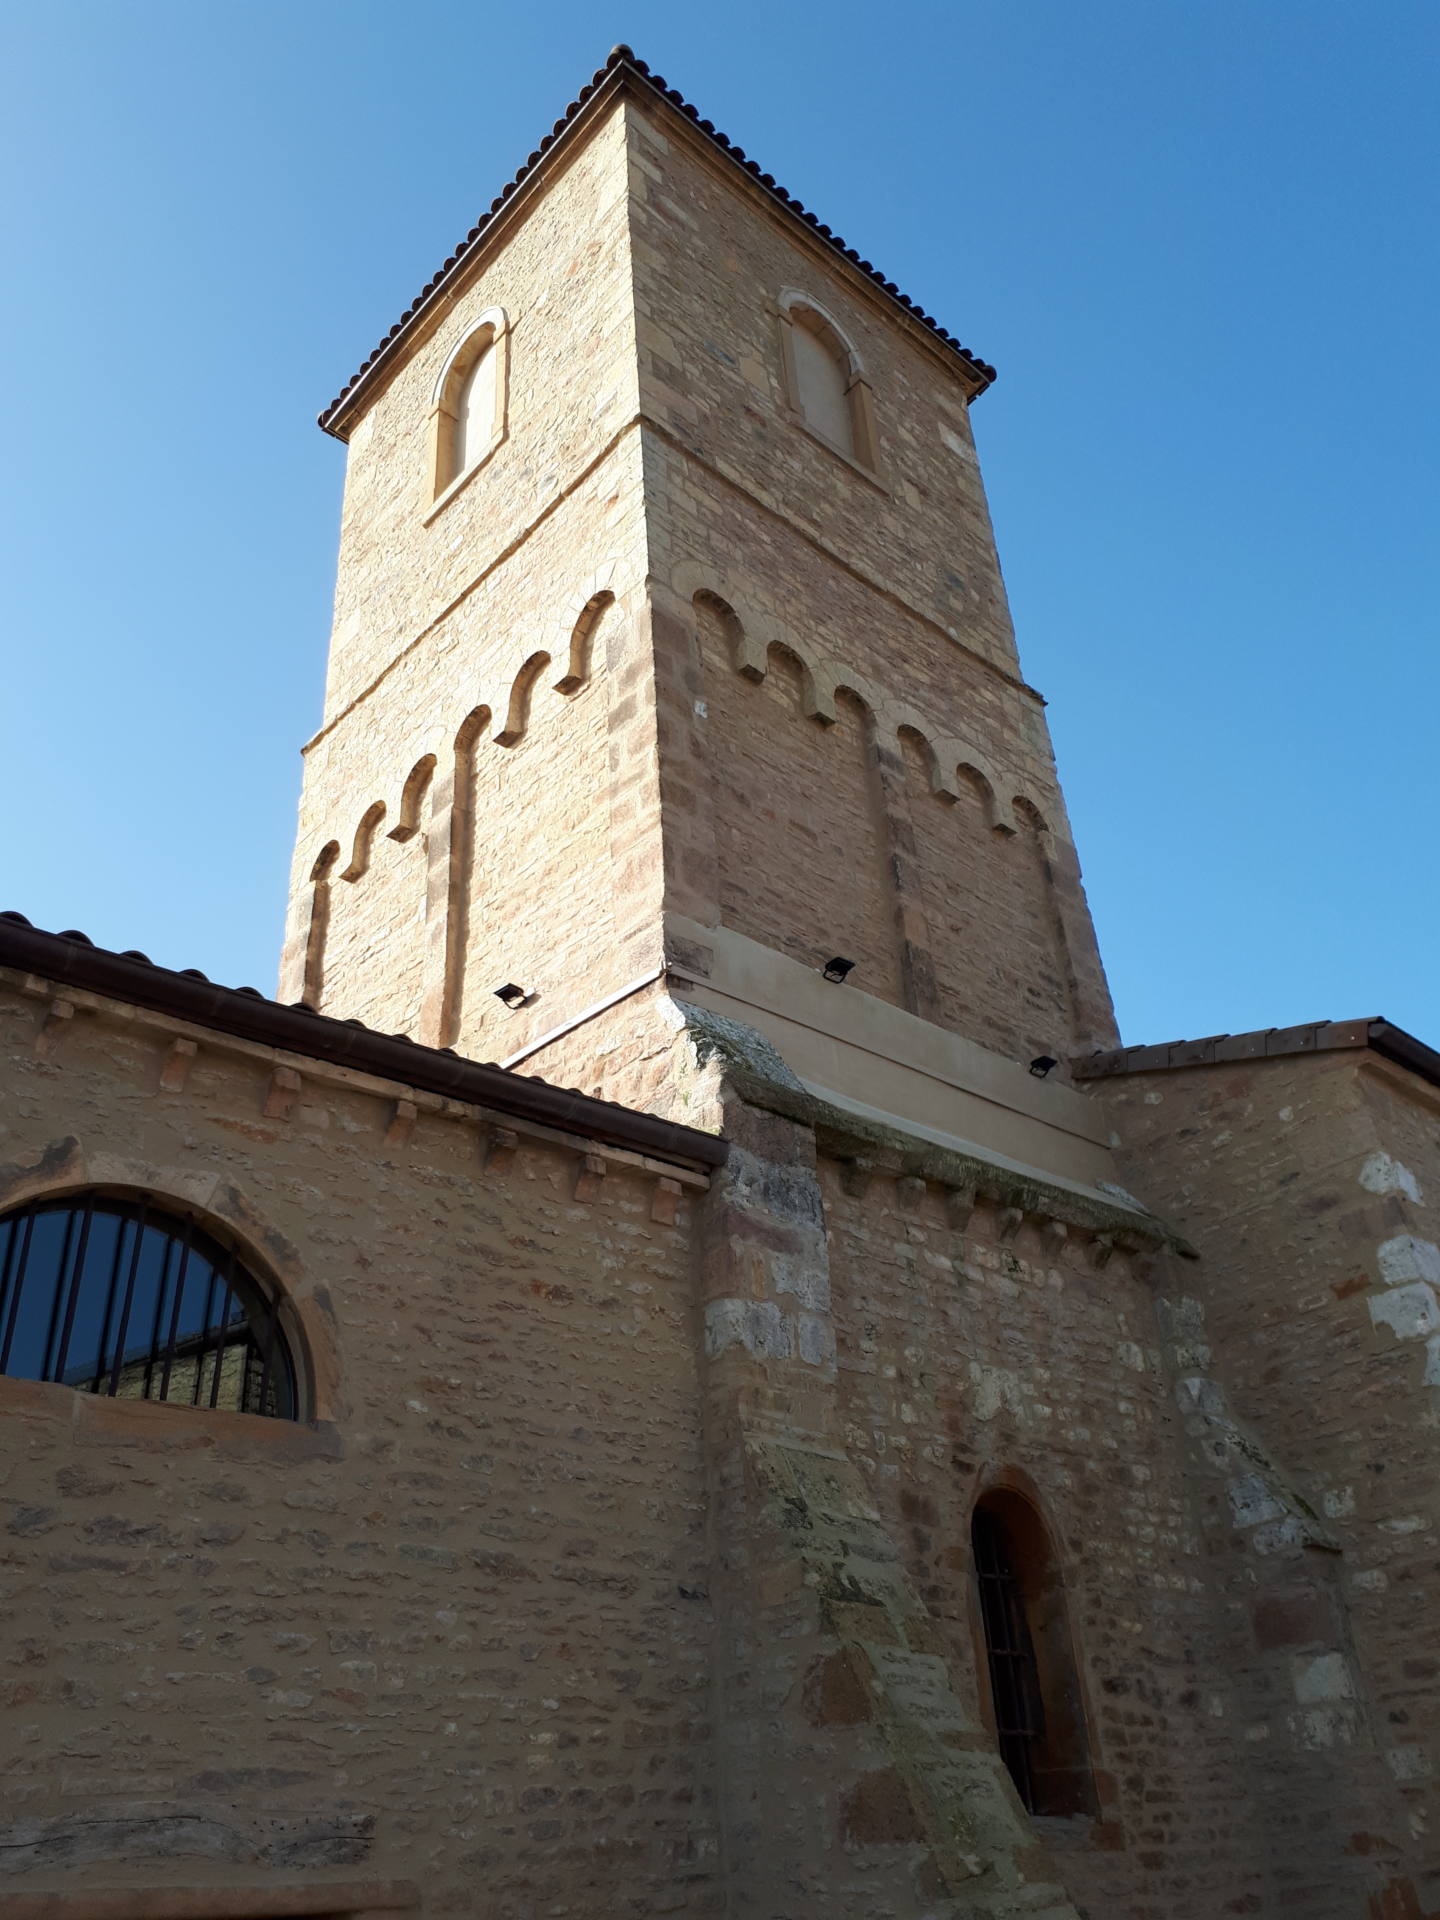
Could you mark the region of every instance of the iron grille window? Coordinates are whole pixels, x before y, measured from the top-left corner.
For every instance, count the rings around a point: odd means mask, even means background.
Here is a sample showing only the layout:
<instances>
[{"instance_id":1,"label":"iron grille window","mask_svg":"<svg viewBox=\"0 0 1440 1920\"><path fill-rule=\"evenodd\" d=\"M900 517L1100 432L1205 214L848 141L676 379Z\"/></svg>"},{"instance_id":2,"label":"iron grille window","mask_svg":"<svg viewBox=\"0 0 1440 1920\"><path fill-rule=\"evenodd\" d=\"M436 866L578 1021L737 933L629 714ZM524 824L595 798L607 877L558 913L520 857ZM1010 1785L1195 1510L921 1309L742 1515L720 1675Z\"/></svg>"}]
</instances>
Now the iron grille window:
<instances>
[{"instance_id":1,"label":"iron grille window","mask_svg":"<svg viewBox=\"0 0 1440 1920\"><path fill-rule=\"evenodd\" d=\"M236 1253L200 1229L193 1219L162 1212L144 1199L133 1200L90 1192L32 1204L0 1219L0 1375L60 1383L101 1396L171 1402L292 1419L299 1417L295 1369L278 1323L276 1291L242 1266Z\"/></svg>"},{"instance_id":2,"label":"iron grille window","mask_svg":"<svg viewBox=\"0 0 1440 1920\"><path fill-rule=\"evenodd\" d=\"M981 1506L973 1516L972 1539L999 1749L1025 1808L1032 1813L1039 1811L1035 1772L1036 1753L1046 1731L1038 1665L1022 1599L1019 1576L1002 1518Z\"/></svg>"}]
</instances>

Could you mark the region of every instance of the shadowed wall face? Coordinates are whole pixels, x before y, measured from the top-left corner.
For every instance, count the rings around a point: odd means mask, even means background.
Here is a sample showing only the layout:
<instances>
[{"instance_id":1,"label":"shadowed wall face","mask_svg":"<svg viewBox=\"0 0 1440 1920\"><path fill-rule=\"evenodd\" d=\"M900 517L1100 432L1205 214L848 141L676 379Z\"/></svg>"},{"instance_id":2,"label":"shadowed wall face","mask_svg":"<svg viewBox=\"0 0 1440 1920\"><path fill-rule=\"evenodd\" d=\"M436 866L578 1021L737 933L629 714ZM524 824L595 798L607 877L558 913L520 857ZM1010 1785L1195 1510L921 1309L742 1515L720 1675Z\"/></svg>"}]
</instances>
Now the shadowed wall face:
<instances>
[{"instance_id":1,"label":"shadowed wall face","mask_svg":"<svg viewBox=\"0 0 1440 1920\"><path fill-rule=\"evenodd\" d=\"M278 1081L274 1050L209 1033L177 1056L173 1021L102 1002L68 1024L53 1052L36 1052L46 1007L0 976L0 1053L6 1061L0 1212L47 1192L148 1193L172 1215L193 1214L278 1287L302 1389L298 1419L181 1403L183 1355L168 1404L0 1376L1 1520L15 1599L0 1625L10 1724L5 1901L41 1891L75 1898L200 1886L213 1904L237 1888L270 1896L268 1913L317 1912L315 1882L405 1880L434 1914L464 1910L480 1876L498 1912L604 1885L608 1907L641 1912L670 1897L678 1860L707 1849L703 1500L688 1242L690 1193L582 1140L494 1134L477 1111L312 1060ZM142 1260L136 1298L147 1306L152 1275Z\"/></svg>"},{"instance_id":2,"label":"shadowed wall face","mask_svg":"<svg viewBox=\"0 0 1440 1920\"><path fill-rule=\"evenodd\" d=\"M706 672L716 836L720 868L720 903L723 923L814 968L836 953L852 959L866 991L899 1003L897 936L884 815L868 712L855 699L839 696L834 725L822 726L804 712L802 669L792 655L773 649L765 678L758 685L736 675L722 611L703 597L695 603Z\"/></svg>"}]
</instances>

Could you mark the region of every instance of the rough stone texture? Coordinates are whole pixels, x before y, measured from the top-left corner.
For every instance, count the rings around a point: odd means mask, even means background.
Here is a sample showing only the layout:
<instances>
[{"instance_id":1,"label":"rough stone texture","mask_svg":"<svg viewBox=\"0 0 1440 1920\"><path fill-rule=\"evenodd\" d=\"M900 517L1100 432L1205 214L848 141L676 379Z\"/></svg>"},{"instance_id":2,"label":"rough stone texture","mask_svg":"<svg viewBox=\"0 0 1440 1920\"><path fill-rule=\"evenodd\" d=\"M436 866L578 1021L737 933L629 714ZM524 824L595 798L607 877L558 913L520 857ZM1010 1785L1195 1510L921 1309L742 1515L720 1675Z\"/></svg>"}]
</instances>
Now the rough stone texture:
<instances>
[{"instance_id":1,"label":"rough stone texture","mask_svg":"<svg viewBox=\"0 0 1440 1920\"><path fill-rule=\"evenodd\" d=\"M1258 1752L1296 1751L1282 1774L1262 1767L1258 1784L1268 1803L1267 1843L1277 1880L1305 1890L1299 1911L1325 1914L1362 1859L1402 1888L1413 1881L1417 1906L1392 1909L1430 1913L1440 1904L1434 1777L1440 1758L1440 1666L1431 1654L1436 1534L1440 1518L1434 1462L1437 1404L1435 1285L1429 1268L1440 1182L1440 1096L1417 1076L1359 1050L1131 1075L1102 1082L1137 1177L1203 1249L1173 1312L1193 1405L1202 1414L1211 1398L1197 1380L1213 1352L1222 1362L1234 1413L1288 1455L1305 1511L1285 1510L1234 1461L1227 1477L1228 1515L1214 1501L1206 1524L1234 1541L1226 1576L1233 1606L1252 1615L1248 1666ZM1318 1556L1304 1547L1319 1537L1337 1550Z\"/></svg>"},{"instance_id":2,"label":"rough stone texture","mask_svg":"<svg viewBox=\"0 0 1440 1920\"><path fill-rule=\"evenodd\" d=\"M608 121L557 181L541 206L394 377L351 436L324 726L307 747L282 998L310 997L323 1010L499 1059L621 981L631 961L611 907L632 836L618 816L625 784L612 780L610 759L625 728L615 706L635 700L636 586L645 562L636 449L634 315L629 289L624 119ZM483 312L500 305L509 317L508 435L468 482L432 515L428 435L433 387L449 354ZM313 870L332 844L339 850L327 883L323 974L306 982L305 953L314 900ZM411 838L395 842L406 779L429 757L435 765ZM570 650L588 602L599 593L615 602L589 634L575 675ZM382 807L365 871L348 880L361 822ZM493 989L512 980L528 990L529 1004L516 1014L496 1002Z\"/></svg>"},{"instance_id":3,"label":"rough stone texture","mask_svg":"<svg viewBox=\"0 0 1440 1920\"><path fill-rule=\"evenodd\" d=\"M0 1859L7 1893L38 1887L284 1883L357 1867L420 1882L427 1913L471 1913L478 1881L493 1915L709 1912L714 1860L706 1746L708 1642L700 1417L686 1246L693 1188L681 1189L673 1226L652 1218L656 1178L612 1155L591 1201L571 1197L587 1146L523 1133L500 1165L482 1163L483 1115L412 1093L419 1114L403 1149L384 1146L399 1089L308 1062L302 1099L284 1122L261 1117L273 1065L262 1049L201 1032L186 1093L156 1090L172 1036L166 1022L107 1008L76 1013L58 1056L33 1054L46 1005L10 984L2 999L7 1092L0 1132L0 1204L92 1182L156 1192L237 1234L286 1289L308 1338L315 1425L92 1397L59 1386L0 1379L0 1493L5 1599L0 1649L8 1765Z\"/></svg>"}]
</instances>

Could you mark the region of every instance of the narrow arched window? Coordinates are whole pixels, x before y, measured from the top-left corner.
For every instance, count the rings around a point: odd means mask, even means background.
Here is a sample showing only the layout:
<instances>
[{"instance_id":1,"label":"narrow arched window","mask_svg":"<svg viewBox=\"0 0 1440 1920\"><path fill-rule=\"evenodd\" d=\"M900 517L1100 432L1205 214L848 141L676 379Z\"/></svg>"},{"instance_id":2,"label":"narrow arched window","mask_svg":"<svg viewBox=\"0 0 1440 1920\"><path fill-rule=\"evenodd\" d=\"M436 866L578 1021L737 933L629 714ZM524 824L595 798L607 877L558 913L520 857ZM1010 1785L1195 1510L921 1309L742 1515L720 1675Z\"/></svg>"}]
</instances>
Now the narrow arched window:
<instances>
[{"instance_id":1,"label":"narrow arched window","mask_svg":"<svg viewBox=\"0 0 1440 1920\"><path fill-rule=\"evenodd\" d=\"M502 309L489 309L453 347L440 372L433 395L431 429L433 493L437 503L489 457L505 436L508 353L508 322Z\"/></svg>"},{"instance_id":2,"label":"narrow arched window","mask_svg":"<svg viewBox=\"0 0 1440 1920\"><path fill-rule=\"evenodd\" d=\"M830 317L804 296L787 292L780 299L785 376L790 404L810 432L850 460L872 470L876 465L876 442L870 392L858 355Z\"/></svg>"},{"instance_id":3,"label":"narrow arched window","mask_svg":"<svg viewBox=\"0 0 1440 1920\"><path fill-rule=\"evenodd\" d=\"M494 435L496 387L496 354L493 342L483 348L465 378L457 399L453 454L453 477L463 474L490 448Z\"/></svg>"},{"instance_id":4,"label":"narrow arched window","mask_svg":"<svg viewBox=\"0 0 1440 1920\"><path fill-rule=\"evenodd\" d=\"M1034 1815L1069 1815L1094 1812L1094 1801L1086 1732L1060 1577L1042 1520L1027 1500L1010 1490L995 1490L979 1502L972 1518L972 1541L993 1728L1002 1757L1024 1806Z\"/></svg>"},{"instance_id":5,"label":"narrow arched window","mask_svg":"<svg viewBox=\"0 0 1440 1920\"><path fill-rule=\"evenodd\" d=\"M800 310L794 315L793 344L797 404L809 427L853 458L855 446L848 394L848 369L841 354L820 331L808 310Z\"/></svg>"},{"instance_id":6,"label":"narrow arched window","mask_svg":"<svg viewBox=\"0 0 1440 1920\"><path fill-rule=\"evenodd\" d=\"M299 1417L297 1372L280 1326L278 1293L241 1261L238 1251L205 1231L188 1215L170 1213L151 1200L90 1191L30 1204L0 1218L0 1375L64 1384L83 1392L118 1398L158 1401L292 1419Z\"/></svg>"}]
</instances>

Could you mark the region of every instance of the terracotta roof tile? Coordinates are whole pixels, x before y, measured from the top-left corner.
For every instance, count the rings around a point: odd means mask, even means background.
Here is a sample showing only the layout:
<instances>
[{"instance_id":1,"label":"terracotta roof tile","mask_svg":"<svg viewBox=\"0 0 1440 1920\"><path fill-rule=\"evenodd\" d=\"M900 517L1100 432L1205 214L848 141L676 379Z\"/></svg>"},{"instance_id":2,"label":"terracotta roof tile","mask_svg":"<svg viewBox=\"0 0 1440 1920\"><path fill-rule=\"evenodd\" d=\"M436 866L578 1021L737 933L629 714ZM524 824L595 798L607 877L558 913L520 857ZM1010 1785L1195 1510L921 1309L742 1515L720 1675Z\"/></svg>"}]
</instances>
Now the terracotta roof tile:
<instances>
[{"instance_id":1,"label":"terracotta roof tile","mask_svg":"<svg viewBox=\"0 0 1440 1920\"><path fill-rule=\"evenodd\" d=\"M1237 1035L1221 1034L1201 1039L1119 1048L1097 1053L1072 1064L1078 1079L1095 1079L1331 1051L1367 1049L1407 1067L1440 1085L1440 1054L1381 1017L1342 1021L1307 1022L1281 1029L1255 1030Z\"/></svg>"},{"instance_id":2,"label":"terracotta roof tile","mask_svg":"<svg viewBox=\"0 0 1440 1920\"><path fill-rule=\"evenodd\" d=\"M725 1158L725 1144L711 1135L528 1075L415 1042L407 1034L383 1034L357 1019L342 1020L320 1014L302 1002L287 1005L270 999L252 987L228 988L212 983L200 969L163 969L138 950L112 951L99 947L77 928L55 934L34 928L22 913L0 911L0 964L107 997L169 1013L188 1022L332 1062L661 1157L717 1165Z\"/></svg>"}]
</instances>

